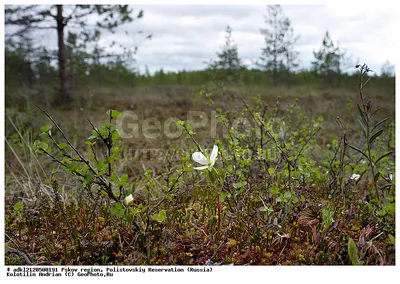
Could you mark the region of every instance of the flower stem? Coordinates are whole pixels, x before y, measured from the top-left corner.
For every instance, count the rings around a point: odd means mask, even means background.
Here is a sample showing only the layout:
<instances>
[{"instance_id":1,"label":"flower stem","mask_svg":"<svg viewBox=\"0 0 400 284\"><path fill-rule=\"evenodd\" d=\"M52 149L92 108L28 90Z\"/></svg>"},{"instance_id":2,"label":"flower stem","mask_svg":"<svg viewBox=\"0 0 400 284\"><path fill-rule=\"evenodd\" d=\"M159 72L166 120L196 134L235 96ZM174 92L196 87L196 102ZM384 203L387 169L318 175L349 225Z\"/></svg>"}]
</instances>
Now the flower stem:
<instances>
[{"instance_id":1,"label":"flower stem","mask_svg":"<svg viewBox=\"0 0 400 284\"><path fill-rule=\"evenodd\" d=\"M220 227L221 215L222 203L220 201L220 197L218 193L217 203L218 213L218 218L217 223L218 231L220 231Z\"/></svg>"}]
</instances>

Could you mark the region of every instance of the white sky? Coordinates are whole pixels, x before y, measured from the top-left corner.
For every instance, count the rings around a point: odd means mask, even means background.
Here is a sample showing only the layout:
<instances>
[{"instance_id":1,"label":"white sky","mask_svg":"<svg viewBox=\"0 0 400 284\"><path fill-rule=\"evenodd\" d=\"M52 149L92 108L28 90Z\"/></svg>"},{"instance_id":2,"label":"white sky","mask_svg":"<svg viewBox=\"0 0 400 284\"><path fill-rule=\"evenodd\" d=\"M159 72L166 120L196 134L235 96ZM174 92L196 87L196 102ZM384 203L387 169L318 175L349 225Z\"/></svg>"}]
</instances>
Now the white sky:
<instances>
[{"instance_id":1,"label":"white sky","mask_svg":"<svg viewBox=\"0 0 400 284\"><path fill-rule=\"evenodd\" d=\"M144 18L137 22L130 25L153 35L152 40L143 42L139 47L137 62L139 66L147 65L151 72L162 67L166 70L201 69L206 66L203 62L216 57L216 53L225 44L225 29L228 24L233 29L232 36L238 47L239 55L249 66L259 57L264 46L264 38L258 30L265 27L264 18L266 11L266 5L251 5L241 6L235 5L209 6L140 6L136 7L144 10ZM354 61L359 60L366 63L374 70L379 71L382 64L387 60L394 63L395 59L395 42L394 35L396 31L395 12L390 6L363 6L355 10L341 5L282 5L285 15L291 19L295 34L301 35L296 48L300 55L302 67L309 67L314 58L312 51L320 49L326 30L330 32L332 39L351 55Z\"/></svg>"},{"instance_id":2,"label":"white sky","mask_svg":"<svg viewBox=\"0 0 400 284\"><path fill-rule=\"evenodd\" d=\"M225 43L225 29L228 24L233 29L232 38L238 46L239 55L248 66L258 59L264 46L264 39L258 30L265 27L264 18L266 11L266 4L261 5L262 1L250 1L251 5L243 5L245 1L229 2L222 2L223 5L211 5L209 0L207 5L182 5L172 4L134 5L135 11L144 10L144 17L138 21L119 27L115 34L104 33L100 42L106 46L114 40L128 47L140 46L136 55L137 65L142 72L147 65L151 73L162 68L166 71L189 70L197 70L206 68L205 60L216 59L216 54ZM328 29L332 38L351 57L354 63L366 63L375 71L379 73L382 64L388 59L393 65L396 61L395 53L396 49L395 36L397 30L396 9L391 5L374 5L367 2L353 2L350 6L344 2L337 4L326 4L320 1L314 1L320 5L288 5L281 3L284 13L292 22L295 34L301 35L295 49L300 53L301 67L309 68L314 57L312 51L320 48L325 33ZM47 46L56 45L55 32L39 36L40 41ZM139 30L143 30L143 35L152 34L152 40L144 40L139 36L132 36ZM124 33L129 30L129 37Z\"/></svg>"}]
</instances>

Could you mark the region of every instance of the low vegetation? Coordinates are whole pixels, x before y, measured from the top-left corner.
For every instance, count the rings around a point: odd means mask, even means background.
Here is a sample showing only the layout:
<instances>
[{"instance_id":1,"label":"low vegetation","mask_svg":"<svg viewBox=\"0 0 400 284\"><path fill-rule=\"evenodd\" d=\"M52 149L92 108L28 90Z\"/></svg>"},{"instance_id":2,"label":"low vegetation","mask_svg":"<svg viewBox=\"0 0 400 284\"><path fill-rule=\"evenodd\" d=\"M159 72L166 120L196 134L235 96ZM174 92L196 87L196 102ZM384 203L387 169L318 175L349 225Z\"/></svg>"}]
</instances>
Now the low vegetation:
<instances>
[{"instance_id":1,"label":"low vegetation","mask_svg":"<svg viewBox=\"0 0 400 284\"><path fill-rule=\"evenodd\" d=\"M84 96L76 96L72 106L55 108L31 97L24 102L16 96L6 102L6 151L5 204L6 264L109 265L196 265L200 264L271 265L395 265L395 237L394 90L374 87L374 80L368 81L368 67L362 64L359 68L358 88L333 89L296 86L252 89L242 86L198 92L198 87L191 86L138 87L116 93L105 88L93 91L84 91Z\"/></svg>"}]
</instances>

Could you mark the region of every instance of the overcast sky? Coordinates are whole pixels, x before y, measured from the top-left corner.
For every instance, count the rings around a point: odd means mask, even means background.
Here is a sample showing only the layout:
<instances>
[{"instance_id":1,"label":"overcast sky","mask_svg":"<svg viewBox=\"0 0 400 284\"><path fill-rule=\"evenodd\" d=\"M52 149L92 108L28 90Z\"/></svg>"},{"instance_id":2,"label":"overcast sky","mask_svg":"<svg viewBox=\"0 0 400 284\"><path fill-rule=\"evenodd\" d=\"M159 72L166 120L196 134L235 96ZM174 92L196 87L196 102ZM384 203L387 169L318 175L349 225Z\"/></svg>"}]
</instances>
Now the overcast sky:
<instances>
[{"instance_id":1,"label":"overcast sky","mask_svg":"<svg viewBox=\"0 0 400 284\"><path fill-rule=\"evenodd\" d=\"M225 44L225 30L227 25L231 26L233 39L238 46L239 56L250 66L260 55L265 41L258 29L265 27L264 18L266 11L266 5L213 5L195 6L169 5L165 6L157 5L140 5L135 8L144 10L144 17L128 26L121 28L121 33L117 33L114 37L124 40L123 29L137 29L153 35L152 39L140 43L137 55L137 63L143 71L143 66L147 65L150 71L162 69L174 71L204 69L204 61L216 58L216 53ZM359 5L356 9L343 5L282 5L284 13L291 20L296 34L300 35L296 50L300 53L301 62L303 67L309 67L313 58L312 51L320 49L326 29L330 32L332 39L351 55L354 61L366 62L373 70L379 71L383 63L387 60L394 64L395 60L395 35L398 31L395 21L396 13L390 5Z\"/></svg>"},{"instance_id":2,"label":"overcast sky","mask_svg":"<svg viewBox=\"0 0 400 284\"><path fill-rule=\"evenodd\" d=\"M233 41L238 45L239 55L248 66L252 66L261 54L261 50L264 46L264 39L258 30L265 27L264 18L266 11L266 5L241 5L237 3L221 5L134 5L135 11L144 10L144 18L119 28L115 34L104 34L101 43L105 45L114 40L128 46L138 43L139 47L136 57L138 67L143 72L146 65L151 73L162 68L166 71L189 70L197 70L206 68L204 62L216 58L216 54L225 43L225 32L227 25L231 25ZM313 56L313 50L319 50L325 33L328 29L332 38L357 63L366 63L374 70L379 72L383 63L388 59L393 65L396 60L395 53L396 47L394 34L398 34L397 27L396 12L392 5L372 5L367 2L363 4L357 3L351 7L346 4L324 5L282 5L284 14L291 20L295 34L301 35L295 49L300 53L301 67L310 67ZM132 34L142 29L144 35L151 34L152 40L141 40L139 36L134 37L125 35L126 29ZM55 42L53 36L42 37L43 42Z\"/></svg>"}]
</instances>

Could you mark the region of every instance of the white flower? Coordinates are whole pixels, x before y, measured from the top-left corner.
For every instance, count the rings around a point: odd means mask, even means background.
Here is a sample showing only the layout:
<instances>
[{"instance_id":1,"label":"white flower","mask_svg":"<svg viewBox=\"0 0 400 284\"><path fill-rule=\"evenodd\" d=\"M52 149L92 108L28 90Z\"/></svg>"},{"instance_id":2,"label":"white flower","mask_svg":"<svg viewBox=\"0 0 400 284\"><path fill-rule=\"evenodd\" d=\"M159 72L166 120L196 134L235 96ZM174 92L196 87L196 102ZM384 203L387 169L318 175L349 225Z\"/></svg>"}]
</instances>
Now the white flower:
<instances>
[{"instance_id":1,"label":"white flower","mask_svg":"<svg viewBox=\"0 0 400 284\"><path fill-rule=\"evenodd\" d=\"M360 177L360 175L358 174L352 174L350 178L350 179L355 180L357 181Z\"/></svg>"},{"instance_id":2,"label":"white flower","mask_svg":"<svg viewBox=\"0 0 400 284\"><path fill-rule=\"evenodd\" d=\"M133 197L131 193L130 195L125 198L123 202L124 202L125 206L129 205L129 202L130 204L133 200Z\"/></svg>"},{"instance_id":3,"label":"white flower","mask_svg":"<svg viewBox=\"0 0 400 284\"><path fill-rule=\"evenodd\" d=\"M192 159L196 162L203 165L203 166L198 167L194 167L195 170L199 170L210 169L215 163L218 153L218 146L216 145L215 144L211 153L210 158L206 158L203 153L199 152L196 152L192 154Z\"/></svg>"}]
</instances>

